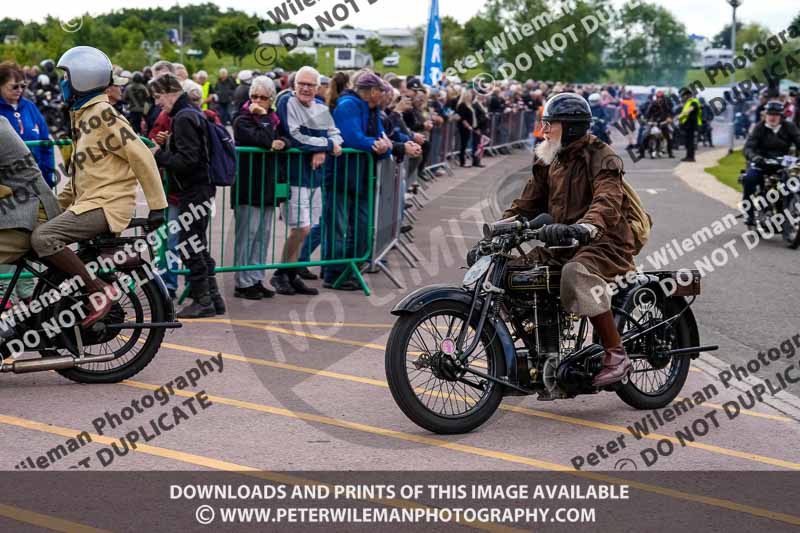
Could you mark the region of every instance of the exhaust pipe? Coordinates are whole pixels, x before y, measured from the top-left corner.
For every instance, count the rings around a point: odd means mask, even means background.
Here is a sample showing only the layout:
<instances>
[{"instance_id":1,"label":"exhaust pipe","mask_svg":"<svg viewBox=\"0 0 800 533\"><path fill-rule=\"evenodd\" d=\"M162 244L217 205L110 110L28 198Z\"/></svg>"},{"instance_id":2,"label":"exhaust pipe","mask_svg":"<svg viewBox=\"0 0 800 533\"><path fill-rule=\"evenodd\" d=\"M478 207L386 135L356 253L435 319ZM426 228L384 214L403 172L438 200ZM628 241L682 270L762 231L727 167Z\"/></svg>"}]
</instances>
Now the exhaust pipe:
<instances>
[{"instance_id":1,"label":"exhaust pipe","mask_svg":"<svg viewBox=\"0 0 800 533\"><path fill-rule=\"evenodd\" d=\"M65 369L89 363L94 363L105 362L115 359L114 355L102 355L100 356L91 356L78 359L71 356L21 360L10 363L5 363L0 366L0 373L6 373L11 372L17 374L54 370Z\"/></svg>"}]
</instances>

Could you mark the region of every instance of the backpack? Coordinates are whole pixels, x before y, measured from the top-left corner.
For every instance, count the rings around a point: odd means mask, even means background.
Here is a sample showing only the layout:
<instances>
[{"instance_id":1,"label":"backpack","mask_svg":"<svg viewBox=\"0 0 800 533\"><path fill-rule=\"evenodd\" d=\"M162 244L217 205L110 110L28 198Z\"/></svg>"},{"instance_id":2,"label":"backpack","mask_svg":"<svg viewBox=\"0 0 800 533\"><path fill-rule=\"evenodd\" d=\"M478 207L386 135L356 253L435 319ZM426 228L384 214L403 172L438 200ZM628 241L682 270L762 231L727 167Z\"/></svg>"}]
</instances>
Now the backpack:
<instances>
[{"instance_id":1,"label":"backpack","mask_svg":"<svg viewBox=\"0 0 800 533\"><path fill-rule=\"evenodd\" d=\"M622 170L622 184L624 196L622 205L623 215L630 227L634 238L634 256L639 254L646 244L648 240L653 224L651 216L647 213L638 194L624 178L624 170ZM587 151L586 158L587 170L592 174L591 156Z\"/></svg>"},{"instance_id":2,"label":"backpack","mask_svg":"<svg viewBox=\"0 0 800 533\"><path fill-rule=\"evenodd\" d=\"M206 154L210 184L217 186L232 186L236 179L237 169L235 143L225 127L209 121L203 112L191 106L187 111L197 113L205 130L206 148Z\"/></svg>"}]
</instances>

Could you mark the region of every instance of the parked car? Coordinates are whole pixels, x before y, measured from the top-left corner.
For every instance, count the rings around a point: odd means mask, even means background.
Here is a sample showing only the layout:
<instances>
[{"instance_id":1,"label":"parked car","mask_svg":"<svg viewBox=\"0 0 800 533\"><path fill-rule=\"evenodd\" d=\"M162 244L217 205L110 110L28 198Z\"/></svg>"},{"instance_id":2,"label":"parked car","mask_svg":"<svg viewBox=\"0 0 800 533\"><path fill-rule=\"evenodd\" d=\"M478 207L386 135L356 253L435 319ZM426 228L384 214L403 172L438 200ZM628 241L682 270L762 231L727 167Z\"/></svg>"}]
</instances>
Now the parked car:
<instances>
[{"instance_id":1,"label":"parked car","mask_svg":"<svg viewBox=\"0 0 800 533\"><path fill-rule=\"evenodd\" d=\"M383 66L388 67L398 67L400 62L400 56L398 52L394 52L383 58Z\"/></svg>"}]
</instances>

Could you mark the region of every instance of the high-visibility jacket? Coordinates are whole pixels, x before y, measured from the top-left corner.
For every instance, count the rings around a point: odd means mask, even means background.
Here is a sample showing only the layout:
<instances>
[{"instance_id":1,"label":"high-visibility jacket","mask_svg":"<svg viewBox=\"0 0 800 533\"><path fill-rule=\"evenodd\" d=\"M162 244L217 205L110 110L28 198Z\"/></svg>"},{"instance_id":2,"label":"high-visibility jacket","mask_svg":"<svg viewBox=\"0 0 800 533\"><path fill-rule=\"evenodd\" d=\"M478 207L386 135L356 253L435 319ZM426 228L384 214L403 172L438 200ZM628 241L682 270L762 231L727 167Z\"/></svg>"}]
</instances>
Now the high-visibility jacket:
<instances>
[{"instance_id":1,"label":"high-visibility jacket","mask_svg":"<svg viewBox=\"0 0 800 533\"><path fill-rule=\"evenodd\" d=\"M619 102L627 109L627 118L635 120L637 119L637 111L635 102L631 99L623 99Z\"/></svg>"},{"instance_id":2,"label":"high-visibility jacket","mask_svg":"<svg viewBox=\"0 0 800 533\"><path fill-rule=\"evenodd\" d=\"M207 98L208 98L210 90L210 85L211 85L209 81L208 81L202 85L203 97L204 102ZM208 104L203 102L202 106L202 110L207 110L208 108Z\"/></svg>"},{"instance_id":3,"label":"high-visibility jacket","mask_svg":"<svg viewBox=\"0 0 800 533\"><path fill-rule=\"evenodd\" d=\"M697 104L697 125L700 126L702 125L702 109L699 102L696 98L689 98L685 104L680 115L679 116L679 120L682 125L685 124L688 119L691 112L691 108L692 104Z\"/></svg>"}]
</instances>

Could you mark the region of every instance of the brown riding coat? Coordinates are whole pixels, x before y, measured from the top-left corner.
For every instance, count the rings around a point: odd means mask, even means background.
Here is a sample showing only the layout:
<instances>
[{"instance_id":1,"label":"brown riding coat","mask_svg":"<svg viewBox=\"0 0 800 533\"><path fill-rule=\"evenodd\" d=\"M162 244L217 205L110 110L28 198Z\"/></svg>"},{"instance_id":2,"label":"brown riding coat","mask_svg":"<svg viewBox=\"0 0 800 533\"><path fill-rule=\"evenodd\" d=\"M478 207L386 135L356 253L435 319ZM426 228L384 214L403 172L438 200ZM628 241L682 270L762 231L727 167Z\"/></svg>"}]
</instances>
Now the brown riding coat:
<instances>
[{"instance_id":1,"label":"brown riding coat","mask_svg":"<svg viewBox=\"0 0 800 533\"><path fill-rule=\"evenodd\" d=\"M552 264L562 265L569 261L577 261L593 273L608 281L633 270L634 238L630 226L623 215L624 203L629 202L623 191L622 178L624 171L622 161L610 147L590 133L563 149L548 167L540 159L534 162L532 174L520 196L504 214L504 218L519 215L530 219L542 213L549 213L556 223L566 224L587 223L598 228L598 233L591 243L576 250L552 251L538 249L528 256L528 260L536 259Z\"/></svg>"}]
</instances>

